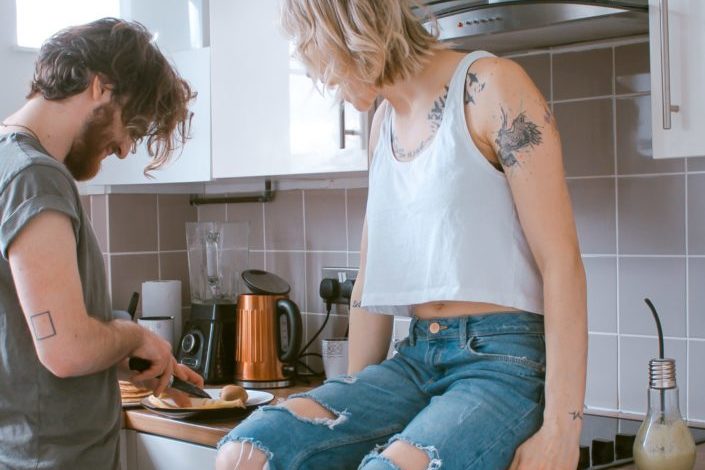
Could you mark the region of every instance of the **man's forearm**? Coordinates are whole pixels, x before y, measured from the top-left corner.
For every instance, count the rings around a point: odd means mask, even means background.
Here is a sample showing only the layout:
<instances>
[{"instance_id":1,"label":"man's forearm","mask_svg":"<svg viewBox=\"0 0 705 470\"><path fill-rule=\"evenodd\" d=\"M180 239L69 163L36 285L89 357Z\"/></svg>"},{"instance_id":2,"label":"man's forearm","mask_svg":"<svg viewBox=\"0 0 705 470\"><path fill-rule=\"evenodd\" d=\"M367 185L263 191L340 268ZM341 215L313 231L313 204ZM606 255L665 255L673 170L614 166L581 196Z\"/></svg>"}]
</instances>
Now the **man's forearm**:
<instances>
[{"instance_id":1,"label":"man's forearm","mask_svg":"<svg viewBox=\"0 0 705 470\"><path fill-rule=\"evenodd\" d=\"M545 329L547 360L546 387L546 405L544 413L544 423L561 423L581 421L582 416L585 391L587 356L587 321L585 276L582 264L579 259L573 264L562 263L544 272L545 322Z\"/></svg>"},{"instance_id":2,"label":"man's forearm","mask_svg":"<svg viewBox=\"0 0 705 470\"><path fill-rule=\"evenodd\" d=\"M130 352L139 346L142 336L141 328L136 324L128 321L116 320L106 323L101 322L87 315L81 323L74 326L73 331L69 332L74 340L72 346L62 353L61 357L45 358L44 362L53 373L61 377L70 377L86 375L107 369L126 357ZM50 351L38 351L40 355Z\"/></svg>"}]
</instances>

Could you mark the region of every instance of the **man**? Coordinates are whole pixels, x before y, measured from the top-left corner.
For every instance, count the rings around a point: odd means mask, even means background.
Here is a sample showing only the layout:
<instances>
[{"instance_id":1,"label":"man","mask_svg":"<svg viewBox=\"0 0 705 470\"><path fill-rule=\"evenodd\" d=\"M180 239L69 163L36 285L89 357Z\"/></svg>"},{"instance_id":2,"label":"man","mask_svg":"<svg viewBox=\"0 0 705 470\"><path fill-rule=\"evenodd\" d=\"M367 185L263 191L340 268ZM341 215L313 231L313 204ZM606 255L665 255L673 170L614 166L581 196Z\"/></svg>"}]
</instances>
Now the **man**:
<instances>
[{"instance_id":1,"label":"man","mask_svg":"<svg viewBox=\"0 0 705 470\"><path fill-rule=\"evenodd\" d=\"M153 159L146 172L165 164L173 150L186 140L190 115L187 106L194 94L155 46L148 31L140 25L115 19L106 19L64 30L49 39L40 51L27 103L0 124L0 356L0 469L118 469L118 434L120 423L118 375L151 386L157 395L165 390L172 375L202 386L202 378L183 366L177 365L167 342L132 322L113 319L101 251L82 206L74 180L88 180L98 172L102 160L113 153L124 159L139 140L146 139ZM138 375L125 367L129 356L150 360L151 367Z\"/></svg>"}]
</instances>

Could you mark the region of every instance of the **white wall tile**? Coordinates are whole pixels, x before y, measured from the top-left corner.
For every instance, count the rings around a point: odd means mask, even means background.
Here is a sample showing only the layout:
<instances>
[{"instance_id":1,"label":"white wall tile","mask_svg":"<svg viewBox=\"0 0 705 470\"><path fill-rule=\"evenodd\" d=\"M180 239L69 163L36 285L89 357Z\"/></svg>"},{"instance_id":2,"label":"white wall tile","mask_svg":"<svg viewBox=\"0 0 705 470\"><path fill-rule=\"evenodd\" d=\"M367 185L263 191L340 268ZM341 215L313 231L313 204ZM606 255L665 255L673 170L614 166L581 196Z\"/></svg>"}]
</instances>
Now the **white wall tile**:
<instances>
[{"instance_id":1,"label":"white wall tile","mask_svg":"<svg viewBox=\"0 0 705 470\"><path fill-rule=\"evenodd\" d=\"M585 403L588 408L613 409L618 409L617 366L617 357L618 337L614 335L603 335L589 334L589 340L586 397Z\"/></svg>"},{"instance_id":2,"label":"white wall tile","mask_svg":"<svg viewBox=\"0 0 705 470\"><path fill-rule=\"evenodd\" d=\"M705 341L689 341L689 358L688 373L689 379L688 398L687 417L694 420L705 421ZM684 378L679 379L681 386L685 386ZM681 412L685 414L685 406L681 403Z\"/></svg>"}]
</instances>

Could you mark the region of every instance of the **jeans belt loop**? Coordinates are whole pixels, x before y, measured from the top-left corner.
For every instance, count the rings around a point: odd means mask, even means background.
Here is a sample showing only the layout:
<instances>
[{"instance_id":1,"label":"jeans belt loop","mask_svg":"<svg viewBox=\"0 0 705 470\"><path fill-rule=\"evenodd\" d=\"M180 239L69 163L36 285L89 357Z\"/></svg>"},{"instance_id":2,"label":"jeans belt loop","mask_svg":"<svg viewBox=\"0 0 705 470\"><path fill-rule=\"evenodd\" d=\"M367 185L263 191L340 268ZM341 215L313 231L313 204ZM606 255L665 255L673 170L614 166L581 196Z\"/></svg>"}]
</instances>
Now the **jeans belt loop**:
<instances>
[{"instance_id":1,"label":"jeans belt loop","mask_svg":"<svg viewBox=\"0 0 705 470\"><path fill-rule=\"evenodd\" d=\"M459 317L459 337L460 347L463 348L467 342L468 318L466 317Z\"/></svg>"},{"instance_id":2,"label":"jeans belt loop","mask_svg":"<svg viewBox=\"0 0 705 470\"><path fill-rule=\"evenodd\" d=\"M416 317L412 317L409 327L409 345L414 346L416 342L415 327L418 320Z\"/></svg>"}]
</instances>

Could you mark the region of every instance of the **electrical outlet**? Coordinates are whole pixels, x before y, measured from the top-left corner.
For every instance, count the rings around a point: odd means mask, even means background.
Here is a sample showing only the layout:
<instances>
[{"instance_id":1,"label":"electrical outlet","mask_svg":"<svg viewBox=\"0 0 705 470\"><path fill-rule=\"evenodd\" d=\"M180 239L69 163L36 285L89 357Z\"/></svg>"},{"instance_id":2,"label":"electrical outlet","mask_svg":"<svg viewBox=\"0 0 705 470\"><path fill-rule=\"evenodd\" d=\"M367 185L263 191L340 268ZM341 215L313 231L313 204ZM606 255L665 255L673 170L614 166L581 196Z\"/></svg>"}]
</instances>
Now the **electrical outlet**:
<instances>
[{"instance_id":1,"label":"electrical outlet","mask_svg":"<svg viewBox=\"0 0 705 470\"><path fill-rule=\"evenodd\" d=\"M350 267L322 267L322 275L321 279L329 278L337 280L342 285L345 281L352 280L356 280L358 271L358 268ZM347 306L349 304L349 300L341 297L339 297L332 302L334 304Z\"/></svg>"},{"instance_id":2,"label":"electrical outlet","mask_svg":"<svg viewBox=\"0 0 705 470\"><path fill-rule=\"evenodd\" d=\"M341 284L349 279L354 280L357 278L358 268L350 267L322 267L322 278L330 278L338 280Z\"/></svg>"}]
</instances>

